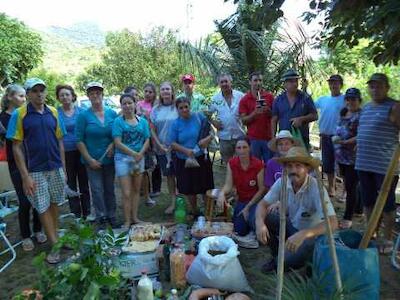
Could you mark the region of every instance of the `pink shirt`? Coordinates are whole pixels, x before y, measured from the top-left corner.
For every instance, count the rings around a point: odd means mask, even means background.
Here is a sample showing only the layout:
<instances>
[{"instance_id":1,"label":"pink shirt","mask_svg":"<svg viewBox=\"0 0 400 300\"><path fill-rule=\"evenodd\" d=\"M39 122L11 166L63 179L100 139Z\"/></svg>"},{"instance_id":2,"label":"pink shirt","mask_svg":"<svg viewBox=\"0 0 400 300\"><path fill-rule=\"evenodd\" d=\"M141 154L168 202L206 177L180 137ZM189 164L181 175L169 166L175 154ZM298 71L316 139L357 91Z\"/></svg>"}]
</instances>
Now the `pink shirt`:
<instances>
[{"instance_id":1,"label":"pink shirt","mask_svg":"<svg viewBox=\"0 0 400 300\"><path fill-rule=\"evenodd\" d=\"M152 104L151 102L147 102L144 100L140 100L142 101L137 102L136 106L137 114L139 115L143 115L147 118L149 118L152 108Z\"/></svg>"}]
</instances>

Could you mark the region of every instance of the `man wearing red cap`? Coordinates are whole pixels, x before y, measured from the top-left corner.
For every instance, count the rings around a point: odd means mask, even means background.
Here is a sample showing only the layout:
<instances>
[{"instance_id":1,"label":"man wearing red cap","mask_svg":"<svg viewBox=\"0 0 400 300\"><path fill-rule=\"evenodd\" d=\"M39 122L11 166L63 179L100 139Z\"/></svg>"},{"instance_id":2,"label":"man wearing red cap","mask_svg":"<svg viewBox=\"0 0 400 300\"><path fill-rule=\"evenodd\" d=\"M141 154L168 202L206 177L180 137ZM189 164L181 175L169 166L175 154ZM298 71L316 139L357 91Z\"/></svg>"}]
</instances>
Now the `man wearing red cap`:
<instances>
[{"instance_id":1,"label":"man wearing red cap","mask_svg":"<svg viewBox=\"0 0 400 300\"><path fill-rule=\"evenodd\" d=\"M194 75L190 74L186 74L182 76L181 80L183 84L183 93L179 94L176 98L178 99L182 97L185 97L189 99L191 104L191 111L193 112L197 112L202 110L205 104L205 98L202 94L194 92L195 79Z\"/></svg>"}]
</instances>

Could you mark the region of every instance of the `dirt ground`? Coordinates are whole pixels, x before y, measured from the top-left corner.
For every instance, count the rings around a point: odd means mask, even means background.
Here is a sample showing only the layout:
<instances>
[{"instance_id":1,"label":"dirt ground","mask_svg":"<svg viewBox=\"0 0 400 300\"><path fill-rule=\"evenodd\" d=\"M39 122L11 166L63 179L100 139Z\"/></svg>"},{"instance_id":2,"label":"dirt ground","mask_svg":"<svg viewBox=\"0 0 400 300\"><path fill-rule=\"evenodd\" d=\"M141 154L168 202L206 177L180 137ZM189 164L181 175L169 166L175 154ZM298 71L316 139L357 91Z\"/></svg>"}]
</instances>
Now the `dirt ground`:
<instances>
[{"instance_id":1,"label":"dirt ground","mask_svg":"<svg viewBox=\"0 0 400 300\"><path fill-rule=\"evenodd\" d=\"M15 262L0 275L0 299L11 299L18 292L25 288L31 287L38 277L38 273L32 265L32 259L38 254L43 251L47 251L50 247L46 244L41 246L37 246L33 252L27 253L21 250L21 246L17 247L17 258ZM258 249L252 250L240 249L240 254L239 258L241 262L249 282L255 291L255 294L252 299L263 299L267 295L271 293L271 289L265 284L266 276L259 271L260 267L269 257L269 251L267 247L263 246ZM400 289L400 272L392 267L388 256L380 256L381 276L381 299L399 299ZM165 183L163 183L163 191L161 195L158 199L158 203L156 207L150 209L142 205L140 209L140 215L142 220L157 222L167 221L168 219L163 213L164 209L168 206L168 199L165 188ZM7 224L7 232L11 241L15 242L19 240L17 214L13 214L5 219ZM224 179L224 168L216 164L214 167L214 172L216 187L221 187ZM340 218L344 211L344 204L334 201L335 208ZM119 189L117 187L118 215L122 221L122 212ZM356 228L363 228L363 220L357 220ZM9 254L0 257L0 264L2 266ZM69 209L67 204L61 208L62 213L67 213ZM4 245L0 244L0 252L4 249Z\"/></svg>"}]
</instances>

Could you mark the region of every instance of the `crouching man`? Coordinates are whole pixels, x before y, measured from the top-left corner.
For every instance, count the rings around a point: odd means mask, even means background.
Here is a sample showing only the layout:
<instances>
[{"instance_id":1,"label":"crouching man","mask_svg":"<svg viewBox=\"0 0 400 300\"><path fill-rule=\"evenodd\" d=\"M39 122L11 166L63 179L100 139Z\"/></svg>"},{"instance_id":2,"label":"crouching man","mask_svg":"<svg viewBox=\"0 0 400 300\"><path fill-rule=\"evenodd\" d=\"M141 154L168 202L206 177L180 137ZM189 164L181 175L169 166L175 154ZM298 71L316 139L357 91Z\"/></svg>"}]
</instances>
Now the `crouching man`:
<instances>
[{"instance_id":1,"label":"crouching man","mask_svg":"<svg viewBox=\"0 0 400 300\"><path fill-rule=\"evenodd\" d=\"M313 158L301 147L292 147L284 157L274 158L287 169L288 178L287 187L288 202L287 203L287 210L285 256L285 270L301 268L312 256L316 237L325 233L325 222L320 200L318 185L317 180L308 174L311 170L319 167L319 161ZM259 203L256 212L256 232L258 240L262 243L270 246L273 258L261 267L264 272L275 271L277 266L277 260L279 241L279 236L280 218L277 204L280 199L280 194L282 182L282 178L280 178L273 185L269 191ZM337 219L331 202L326 190L324 188L324 200L327 205L329 220L331 222L332 230L336 230L337 226Z\"/></svg>"}]
</instances>

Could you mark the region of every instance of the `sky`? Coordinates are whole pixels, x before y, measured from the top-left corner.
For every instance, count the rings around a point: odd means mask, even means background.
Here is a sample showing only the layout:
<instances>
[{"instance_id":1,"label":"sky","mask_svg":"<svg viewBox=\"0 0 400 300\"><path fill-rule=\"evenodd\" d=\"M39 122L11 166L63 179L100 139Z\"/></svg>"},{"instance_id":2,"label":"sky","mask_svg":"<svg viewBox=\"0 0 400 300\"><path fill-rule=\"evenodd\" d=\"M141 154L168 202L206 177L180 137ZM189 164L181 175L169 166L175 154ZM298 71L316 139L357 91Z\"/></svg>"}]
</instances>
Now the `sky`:
<instances>
[{"instance_id":1,"label":"sky","mask_svg":"<svg viewBox=\"0 0 400 300\"><path fill-rule=\"evenodd\" d=\"M37 0L33 1L27 0L0 0L0 11L23 22L33 28L41 30L49 26L55 26L66 27L79 22L95 22L103 31L114 31L126 28L134 32L148 32L152 27L162 25L168 28L179 30L181 38L195 41L215 30L214 20L221 20L232 14L235 10L235 6L232 1L225 2L221 0L121 0L104 1L94 0ZM286 0L283 9L286 17L294 21L308 6L308 0ZM306 27L307 32L312 30Z\"/></svg>"}]
</instances>

